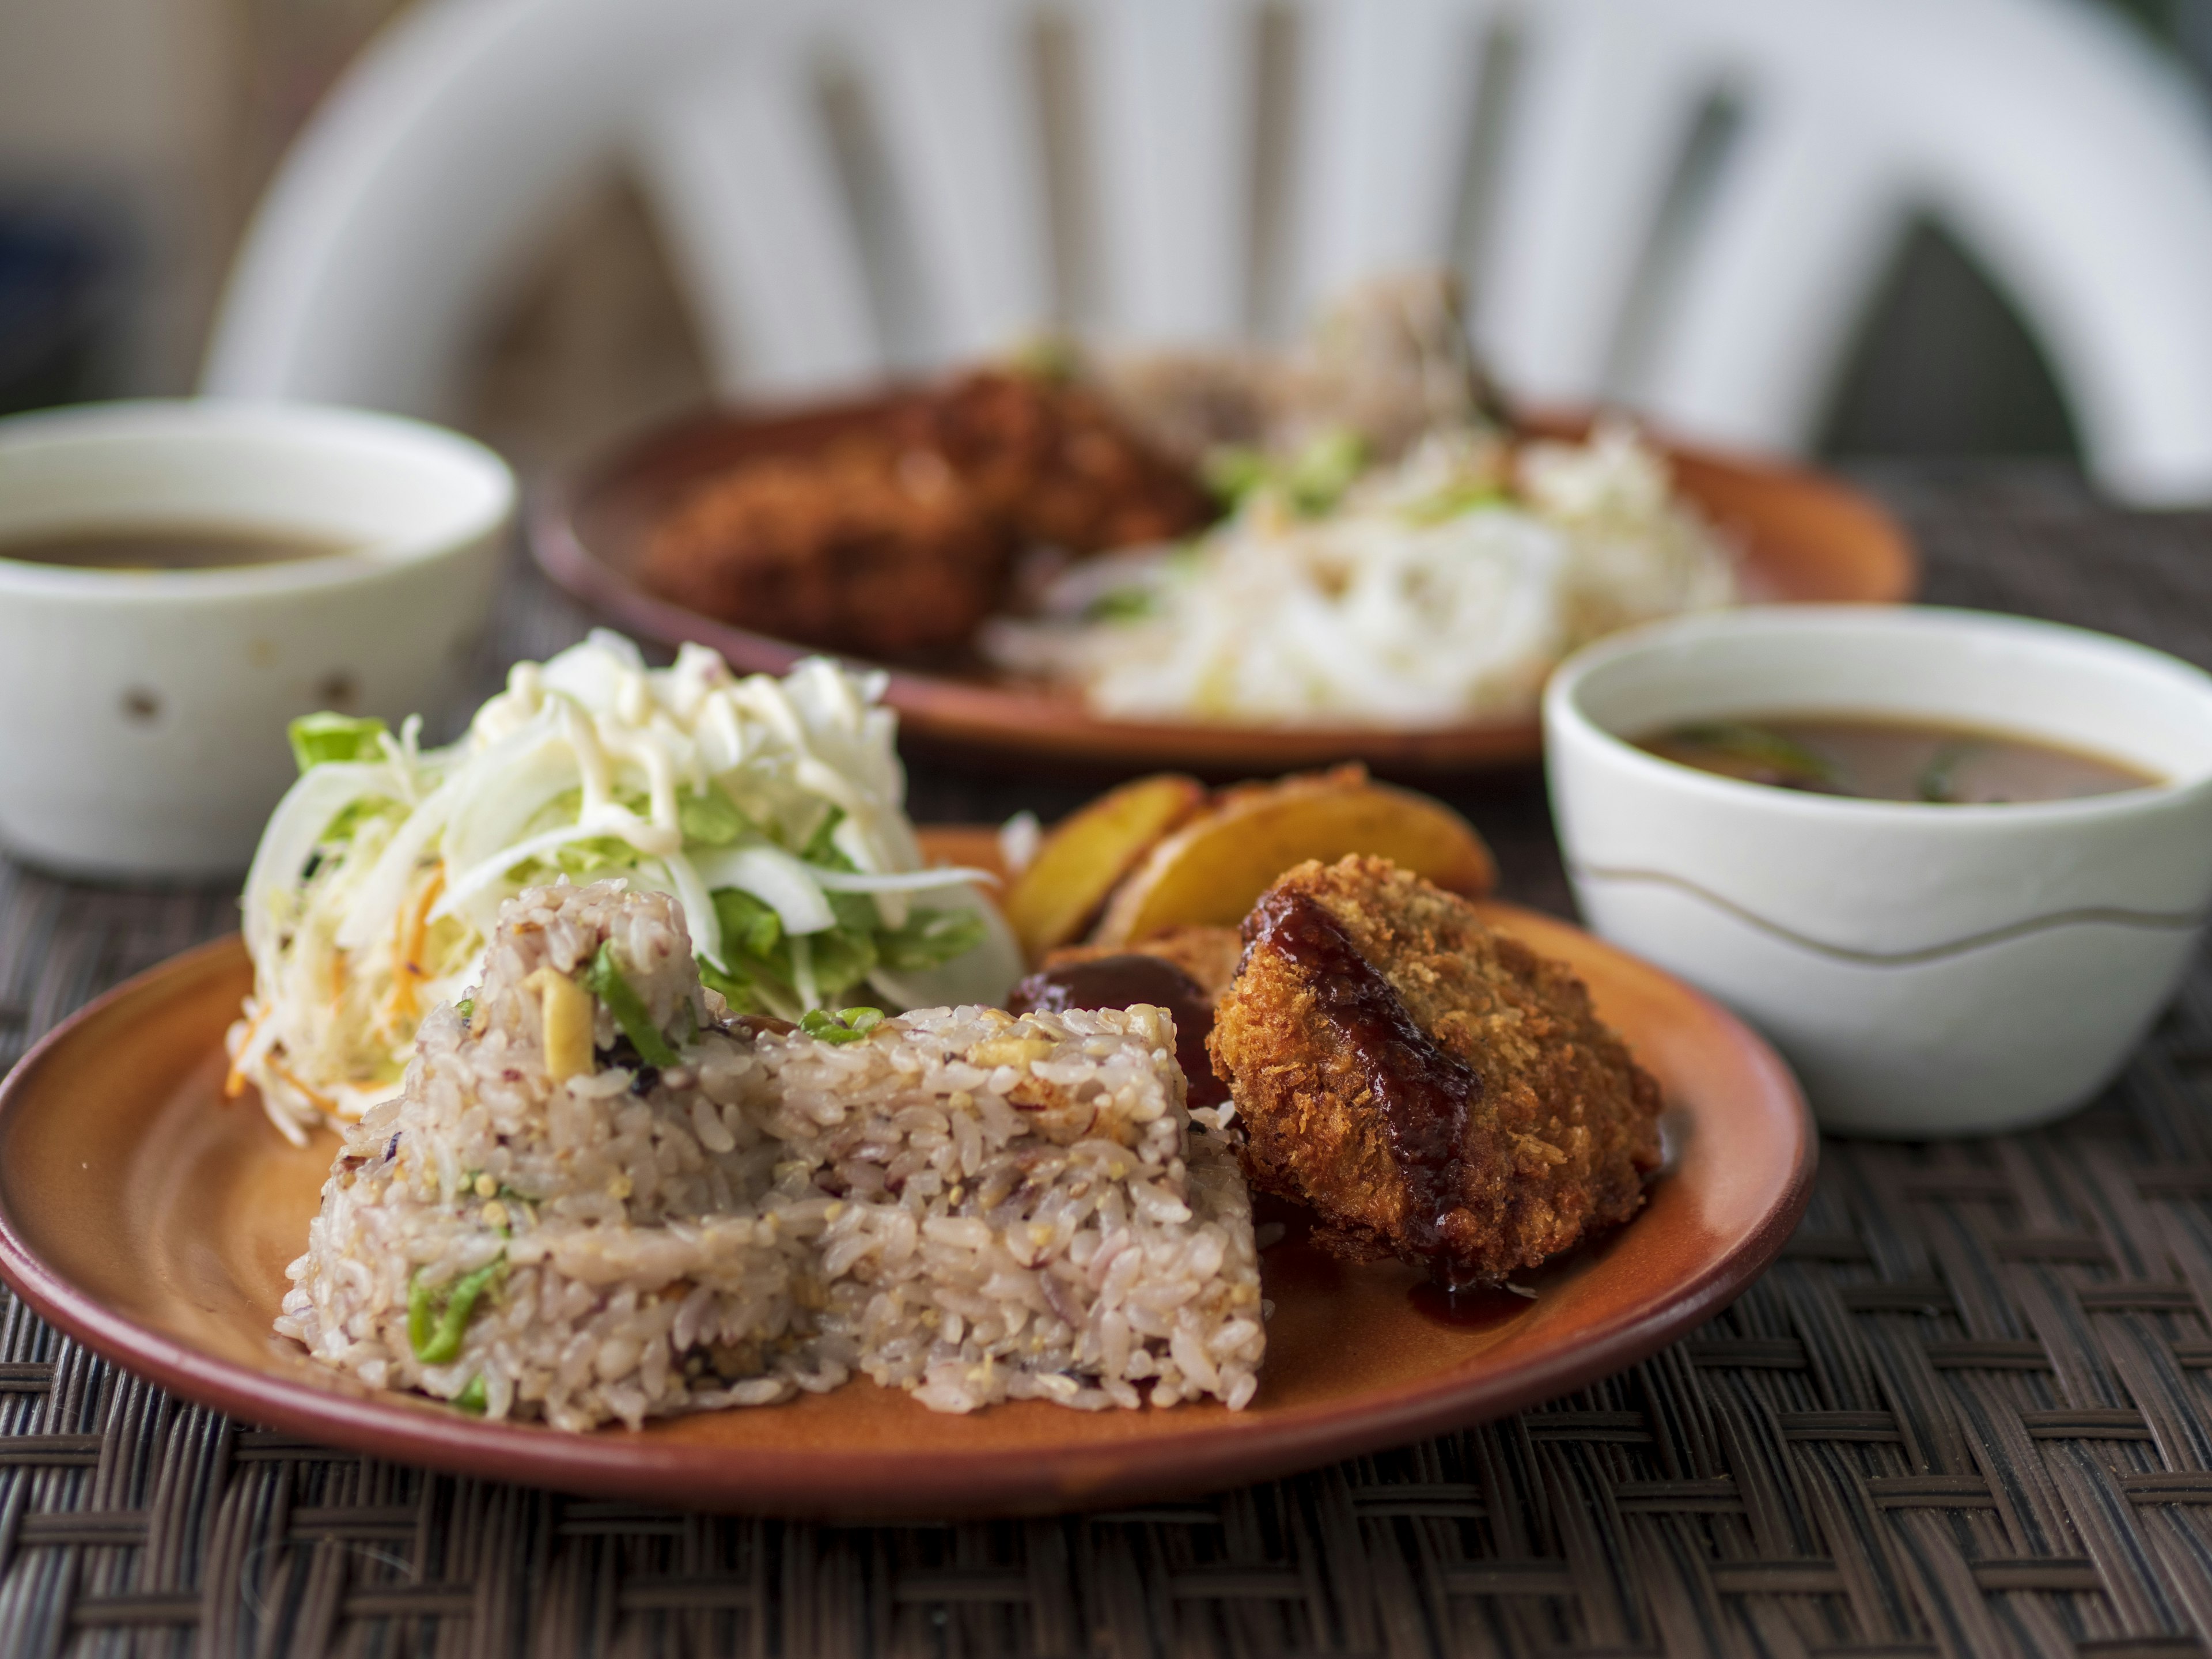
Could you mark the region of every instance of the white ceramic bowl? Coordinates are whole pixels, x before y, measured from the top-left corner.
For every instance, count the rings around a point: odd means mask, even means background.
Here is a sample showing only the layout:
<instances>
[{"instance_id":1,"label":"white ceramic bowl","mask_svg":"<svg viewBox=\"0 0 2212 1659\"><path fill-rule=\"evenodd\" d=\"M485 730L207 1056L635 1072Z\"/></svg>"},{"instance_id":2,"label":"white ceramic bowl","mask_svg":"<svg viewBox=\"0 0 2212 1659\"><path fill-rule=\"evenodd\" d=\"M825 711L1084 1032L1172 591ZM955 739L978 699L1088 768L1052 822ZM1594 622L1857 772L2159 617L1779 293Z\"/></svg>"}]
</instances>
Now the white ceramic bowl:
<instances>
[{"instance_id":1,"label":"white ceramic bowl","mask_svg":"<svg viewBox=\"0 0 2212 1659\"><path fill-rule=\"evenodd\" d=\"M201 878L242 869L294 769L284 728L293 716L325 708L397 719L439 704L486 617L515 493L512 474L494 453L462 436L395 416L305 406L174 401L94 405L0 419L0 547L33 535L198 524L343 539L360 550L335 556L222 569L137 572L40 565L0 557L0 842L44 867L93 877Z\"/></svg>"},{"instance_id":2,"label":"white ceramic bowl","mask_svg":"<svg viewBox=\"0 0 2212 1659\"><path fill-rule=\"evenodd\" d=\"M2172 995L2196 947L2212 896L2212 678L2172 657L2108 636L2024 619L1942 609L1789 606L1713 613L1638 629L1579 652L1554 675L1544 700L1547 758L1555 817L1581 909L1596 932L1713 993L1765 1031L1796 1065L1822 1125L1837 1131L1914 1139L1997 1132L2053 1116L2086 1102L2110 1079ZM1953 723L2043 739L2128 762L2167 781L2158 787L2054 803L1958 806L1842 799L1735 781L1655 757L1628 742L1684 721L1790 714L1872 714Z\"/></svg>"}]
</instances>

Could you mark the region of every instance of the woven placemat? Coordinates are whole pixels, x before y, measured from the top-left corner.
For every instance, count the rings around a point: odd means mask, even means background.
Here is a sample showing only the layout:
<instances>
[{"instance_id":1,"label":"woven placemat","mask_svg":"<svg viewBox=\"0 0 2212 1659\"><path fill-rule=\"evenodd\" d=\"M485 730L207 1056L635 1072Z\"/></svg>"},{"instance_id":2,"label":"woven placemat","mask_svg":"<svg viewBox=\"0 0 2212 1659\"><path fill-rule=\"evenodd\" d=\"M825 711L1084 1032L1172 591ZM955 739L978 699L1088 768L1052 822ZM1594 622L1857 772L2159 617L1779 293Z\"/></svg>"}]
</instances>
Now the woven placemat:
<instances>
[{"instance_id":1,"label":"woven placemat","mask_svg":"<svg viewBox=\"0 0 2212 1659\"><path fill-rule=\"evenodd\" d=\"M1044 1521L862 1528L701 1516L451 1479L320 1449L185 1405L90 1357L0 1294L0 1653L951 1656L1632 1653L2192 1655L2212 1651L2212 967L2203 970L2105 1099L2054 1129L1926 1150L1830 1141L1810 1213L1783 1261L1722 1316L1644 1365L1517 1418L1206 1501ZM2212 662L2212 520L2113 514L2051 469L1874 474L1923 541L1932 598L2082 621ZM102 987L233 924L229 894L94 890L0 865L0 1063ZM1566 898L1540 793L1526 777L1458 792L1498 848L1510 896L1559 909ZM1063 811L1086 788L930 765L914 781L917 814L943 820ZM482 667L557 648L583 625L561 600L519 574Z\"/></svg>"}]
</instances>

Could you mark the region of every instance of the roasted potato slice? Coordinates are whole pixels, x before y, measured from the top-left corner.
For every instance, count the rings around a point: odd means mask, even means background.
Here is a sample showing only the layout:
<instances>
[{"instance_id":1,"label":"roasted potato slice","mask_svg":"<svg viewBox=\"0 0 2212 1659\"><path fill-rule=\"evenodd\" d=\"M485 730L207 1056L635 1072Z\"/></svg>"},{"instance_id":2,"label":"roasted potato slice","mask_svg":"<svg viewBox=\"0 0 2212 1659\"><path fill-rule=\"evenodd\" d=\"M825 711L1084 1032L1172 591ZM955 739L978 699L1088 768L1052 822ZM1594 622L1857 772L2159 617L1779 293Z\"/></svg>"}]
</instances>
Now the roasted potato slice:
<instances>
[{"instance_id":1,"label":"roasted potato slice","mask_svg":"<svg viewBox=\"0 0 2212 1659\"><path fill-rule=\"evenodd\" d=\"M1121 880L1159 840L1200 810L1207 792L1194 778L1165 773L1138 780L1109 792L1060 822L1046 836L1031 865L1007 888L1002 908L1030 963L1038 963L1048 951L1078 939Z\"/></svg>"},{"instance_id":2,"label":"roasted potato slice","mask_svg":"<svg viewBox=\"0 0 2212 1659\"><path fill-rule=\"evenodd\" d=\"M1449 890L1479 898L1495 885L1496 866L1486 846L1465 818L1427 796L1369 781L1358 768L1288 780L1278 785L1228 792L1208 811L1159 842L1115 891L1091 939L1099 945L1127 945L1172 928L1204 925L1236 926L1271 884L1285 871L1310 858L1330 863L1351 853L1383 857Z\"/></svg>"}]
</instances>

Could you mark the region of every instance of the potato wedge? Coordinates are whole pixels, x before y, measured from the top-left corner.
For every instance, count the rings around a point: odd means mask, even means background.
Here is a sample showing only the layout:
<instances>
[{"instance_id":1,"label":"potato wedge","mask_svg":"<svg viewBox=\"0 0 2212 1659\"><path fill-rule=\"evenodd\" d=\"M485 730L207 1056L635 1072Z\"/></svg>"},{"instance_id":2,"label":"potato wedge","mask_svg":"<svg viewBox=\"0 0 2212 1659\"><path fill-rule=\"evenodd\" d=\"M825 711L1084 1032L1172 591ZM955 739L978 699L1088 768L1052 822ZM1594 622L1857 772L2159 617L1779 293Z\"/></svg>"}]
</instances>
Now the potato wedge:
<instances>
[{"instance_id":1,"label":"potato wedge","mask_svg":"<svg viewBox=\"0 0 2212 1659\"><path fill-rule=\"evenodd\" d=\"M1342 771L1230 793L1208 811L1162 840L1115 890L1092 938L1094 944L1125 945L1170 928L1209 924L1235 927L1277 876L1309 858L1330 861L1353 853L1386 857L1446 889L1472 896L1485 896L1496 883L1495 864L1480 836L1461 816L1426 796L1368 781L1357 771Z\"/></svg>"},{"instance_id":2,"label":"potato wedge","mask_svg":"<svg viewBox=\"0 0 2212 1659\"><path fill-rule=\"evenodd\" d=\"M1162 837L1194 815L1206 801L1206 791L1194 778L1165 773L1138 780L1109 792L1060 822L1045 837L1033 862L1006 890L1001 908L1032 965L1048 951L1078 939L1115 888Z\"/></svg>"}]
</instances>

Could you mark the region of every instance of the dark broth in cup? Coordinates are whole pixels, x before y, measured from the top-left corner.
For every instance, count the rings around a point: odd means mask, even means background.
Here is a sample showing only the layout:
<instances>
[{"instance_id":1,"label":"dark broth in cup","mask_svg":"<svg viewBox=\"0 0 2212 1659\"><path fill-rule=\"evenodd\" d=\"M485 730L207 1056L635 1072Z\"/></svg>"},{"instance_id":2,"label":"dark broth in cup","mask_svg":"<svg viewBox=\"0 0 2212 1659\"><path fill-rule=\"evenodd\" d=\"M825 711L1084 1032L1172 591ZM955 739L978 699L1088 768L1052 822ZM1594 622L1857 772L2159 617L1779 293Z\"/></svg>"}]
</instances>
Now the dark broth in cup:
<instances>
[{"instance_id":1,"label":"dark broth in cup","mask_svg":"<svg viewBox=\"0 0 2212 1659\"><path fill-rule=\"evenodd\" d=\"M331 556L354 550L359 544L352 540L258 526L183 525L58 531L23 537L0 537L0 558L58 567L125 571L167 571L241 568Z\"/></svg>"},{"instance_id":2,"label":"dark broth in cup","mask_svg":"<svg viewBox=\"0 0 2212 1659\"><path fill-rule=\"evenodd\" d=\"M2045 802L2095 796L2156 786L2165 780L2123 762L2018 736L1943 724L1850 715L1785 715L1686 723L1639 739L1638 747L1663 758L1723 776L1803 792L1875 800L1949 805Z\"/></svg>"}]
</instances>

